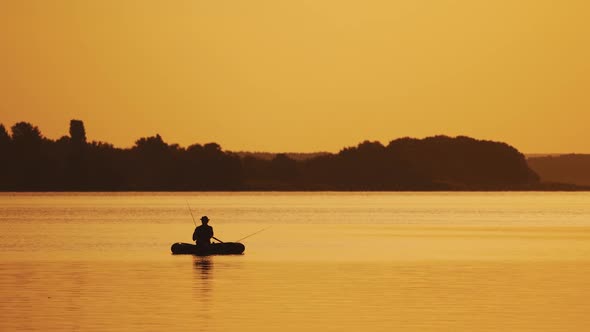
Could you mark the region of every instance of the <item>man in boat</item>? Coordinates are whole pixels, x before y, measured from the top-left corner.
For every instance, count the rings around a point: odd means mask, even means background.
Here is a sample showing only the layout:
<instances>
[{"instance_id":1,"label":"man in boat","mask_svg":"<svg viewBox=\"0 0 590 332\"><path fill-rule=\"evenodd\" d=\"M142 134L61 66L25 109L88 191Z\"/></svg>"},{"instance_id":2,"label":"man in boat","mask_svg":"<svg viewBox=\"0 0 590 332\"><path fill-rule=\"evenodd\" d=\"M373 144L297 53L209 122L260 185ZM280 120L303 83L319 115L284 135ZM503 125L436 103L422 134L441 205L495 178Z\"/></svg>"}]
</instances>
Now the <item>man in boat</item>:
<instances>
[{"instance_id":1,"label":"man in boat","mask_svg":"<svg viewBox=\"0 0 590 332\"><path fill-rule=\"evenodd\" d=\"M207 216L204 216L200 219L203 224L195 228L193 235L193 239L198 247L206 247L211 245L211 239L214 235L212 227L208 225L209 219Z\"/></svg>"}]
</instances>

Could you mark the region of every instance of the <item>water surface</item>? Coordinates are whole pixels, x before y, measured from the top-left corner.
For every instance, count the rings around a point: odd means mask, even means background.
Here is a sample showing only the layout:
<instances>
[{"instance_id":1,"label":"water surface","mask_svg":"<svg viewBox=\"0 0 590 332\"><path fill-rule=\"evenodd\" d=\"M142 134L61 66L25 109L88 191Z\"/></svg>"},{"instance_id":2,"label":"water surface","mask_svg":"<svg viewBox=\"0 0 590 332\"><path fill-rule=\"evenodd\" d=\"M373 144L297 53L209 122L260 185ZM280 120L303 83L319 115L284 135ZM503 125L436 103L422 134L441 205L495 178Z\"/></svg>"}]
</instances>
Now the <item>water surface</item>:
<instances>
[{"instance_id":1,"label":"water surface","mask_svg":"<svg viewBox=\"0 0 590 332\"><path fill-rule=\"evenodd\" d=\"M428 331L552 331L581 330L590 324L590 210L590 193L85 193L0 194L0 330L124 330L275 331L317 330ZM233 241L270 226L267 230L245 240L246 253L238 256L195 257L170 255L169 246L176 241L190 242L194 225L185 203L189 201L197 218L207 213L219 239Z\"/></svg>"}]
</instances>

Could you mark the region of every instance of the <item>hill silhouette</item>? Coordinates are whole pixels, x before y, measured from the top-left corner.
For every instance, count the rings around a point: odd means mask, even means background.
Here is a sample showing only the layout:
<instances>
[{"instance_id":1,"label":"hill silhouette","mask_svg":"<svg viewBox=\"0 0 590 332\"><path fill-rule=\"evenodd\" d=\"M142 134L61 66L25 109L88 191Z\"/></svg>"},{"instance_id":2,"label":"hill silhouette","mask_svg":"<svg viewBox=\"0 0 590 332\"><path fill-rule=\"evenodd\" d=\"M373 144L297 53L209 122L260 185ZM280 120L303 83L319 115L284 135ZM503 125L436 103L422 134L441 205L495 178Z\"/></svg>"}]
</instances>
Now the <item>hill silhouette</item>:
<instances>
[{"instance_id":1,"label":"hill silhouette","mask_svg":"<svg viewBox=\"0 0 590 332\"><path fill-rule=\"evenodd\" d=\"M69 135L53 140L45 138L37 127L25 122L20 122L11 127L12 135L0 124L0 191L138 191L281 190L528 190L541 189L538 175L530 169L522 153L505 143L478 140L463 136L456 137L438 136L423 139L403 138L394 140L386 145L376 142L365 141L353 147L344 148L339 153L297 154L235 153L224 151L217 143L197 144L186 147L166 143L160 135L139 138L131 148L123 149L104 142L87 142L83 121L71 120Z\"/></svg>"},{"instance_id":2,"label":"hill silhouette","mask_svg":"<svg viewBox=\"0 0 590 332\"><path fill-rule=\"evenodd\" d=\"M567 154L563 155L530 157L527 160L530 167L542 177L543 181L557 183L564 183L582 186L590 186L590 155L586 154Z\"/></svg>"}]
</instances>

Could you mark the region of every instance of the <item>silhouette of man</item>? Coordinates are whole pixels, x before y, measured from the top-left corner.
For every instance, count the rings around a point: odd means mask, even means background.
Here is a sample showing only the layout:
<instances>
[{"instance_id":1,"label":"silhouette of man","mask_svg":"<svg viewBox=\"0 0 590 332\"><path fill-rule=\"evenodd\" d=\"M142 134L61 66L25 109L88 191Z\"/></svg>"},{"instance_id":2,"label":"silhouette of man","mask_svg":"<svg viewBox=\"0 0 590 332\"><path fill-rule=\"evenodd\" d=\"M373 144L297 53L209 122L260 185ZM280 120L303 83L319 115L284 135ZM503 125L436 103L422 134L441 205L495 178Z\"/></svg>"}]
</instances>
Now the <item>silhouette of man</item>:
<instances>
[{"instance_id":1,"label":"silhouette of man","mask_svg":"<svg viewBox=\"0 0 590 332\"><path fill-rule=\"evenodd\" d=\"M211 239L214 235L212 227L208 225L209 219L207 216L204 216L200 219L203 224L195 228L193 235L193 239L198 247L205 247L211 245Z\"/></svg>"}]
</instances>

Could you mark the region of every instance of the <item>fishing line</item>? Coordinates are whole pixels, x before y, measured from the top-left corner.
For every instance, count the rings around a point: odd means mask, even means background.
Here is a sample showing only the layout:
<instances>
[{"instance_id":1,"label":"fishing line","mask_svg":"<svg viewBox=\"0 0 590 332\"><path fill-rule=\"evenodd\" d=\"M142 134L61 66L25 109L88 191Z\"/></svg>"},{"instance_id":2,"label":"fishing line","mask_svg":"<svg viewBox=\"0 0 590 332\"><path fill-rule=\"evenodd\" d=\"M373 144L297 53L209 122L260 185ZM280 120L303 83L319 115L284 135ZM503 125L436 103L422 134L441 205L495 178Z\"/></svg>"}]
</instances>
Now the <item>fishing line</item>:
<instances>
[{"instance_id":1,"label":"fishing line","mask_svg":"<svg viewBox=\"0 0 590 332\"><path fill-rule=\"evenodd\" d=\"M236 241L237 242L241 241L252 236L257 234L268 229L272 227L272 226L273 225L269 226L256 232L251 234Z\"/></svg>"}]
</instances>

